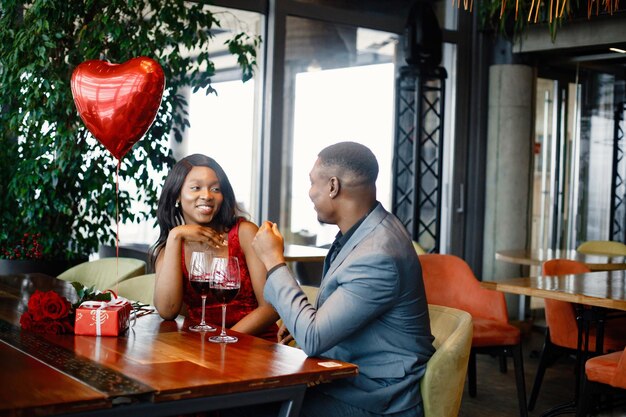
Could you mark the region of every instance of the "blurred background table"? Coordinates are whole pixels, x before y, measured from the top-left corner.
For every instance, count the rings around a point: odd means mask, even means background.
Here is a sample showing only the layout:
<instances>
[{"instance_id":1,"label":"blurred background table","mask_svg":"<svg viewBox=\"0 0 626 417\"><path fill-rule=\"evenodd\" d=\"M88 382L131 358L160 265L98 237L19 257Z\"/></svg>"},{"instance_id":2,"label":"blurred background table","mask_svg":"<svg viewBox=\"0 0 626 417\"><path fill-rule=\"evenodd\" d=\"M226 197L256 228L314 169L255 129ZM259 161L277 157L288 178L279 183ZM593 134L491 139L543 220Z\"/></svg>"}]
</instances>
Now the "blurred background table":
<instances>
[{"instance_id":1,"label":"blurred background table","mask_svg":"<svg viewBox=\"0 0 626 417\"><path fill-rule=\"evenodd\" d=\"M301 285L319 286L321 281L324 259L328 251L328 248L321 248L317 247L292 244L286 244L284 253L285 259L289 263L292 270L295 274L296 278Z\"/></svg>"},{"instance_id":2,"label":"blurred background table","mask_svg":"<svg viewBox=\"0 0 626 417\"><path fill-rule=\"evenodd\" d=\"M602 255L595 255L583 254L575 250L563 250L541 249L536 250L518 249L502 250L496 251L495 258L500 261L523 265L534 266L540 267L543 262L553 259L567 259L576 260L585 263L592 271L613 270L622 270L626 269L626 257L622 256Z\"/></svg>"},{"instance_id":3,"label":"blurred background table","mask_svg":"<svg viewBox=\"0 0 626 417\"><path fill-rule=\"evenodd\" d=\"M534 296L599 307L626 310L626 271L620 270L604 271L590 272L585 274L512 278L499 281L484 281L480 284L485 288L509 293Z\"/></svg>"},{"instance_id":4,"label":"blurred background table","mask_svg":"<svg viewBox=\"0 0 626 417\"><path fill-rule=\"evenodd\" d=\"M292 244L286 244L284 254L285 260L288 262L323 262L328 250L327 248L321 248L312 246L308 246Z\"/></svg>"}]
</instances>

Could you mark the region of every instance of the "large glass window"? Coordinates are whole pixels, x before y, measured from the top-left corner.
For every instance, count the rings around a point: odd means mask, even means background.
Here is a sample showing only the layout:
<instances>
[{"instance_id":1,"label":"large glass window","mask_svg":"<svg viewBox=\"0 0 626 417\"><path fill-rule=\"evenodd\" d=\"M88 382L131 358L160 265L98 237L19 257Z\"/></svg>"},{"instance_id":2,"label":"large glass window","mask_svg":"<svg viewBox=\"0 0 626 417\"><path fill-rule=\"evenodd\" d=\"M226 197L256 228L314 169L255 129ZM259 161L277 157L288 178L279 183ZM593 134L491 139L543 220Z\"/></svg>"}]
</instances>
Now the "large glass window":
<instances>
[{"instance_id":1,"label":"large glass window","mask_svg":"<svg viewBox=\"0 0 626 417\"><path fill-rule=\"evenodd\" d=\"M321 246L331 243L338 230L336 226L320 225L308 195L310 184L308 175L319 151L328 145L342 141L354 141L367 145L376 155L381 169L377 183L378 199L387 209L391 209L391 175L393 140L394 88L394 62L397 40L396 35L382 32L300 18L289 17L287 21L287 38L285 80L285 119L284 128L288 159L283 168L284 193L283 230L289 231L288 241Z\"/></svg>"},{"instance_id":2,"label":"large glass window","mask_svg":"<svg viewBox=\"0 0 626 417\"><path fill-rule=\"evenodd\" d=\"M212 157L222 166L229 178L238 201L247 212L251 213L253 206L253 192L254 186L252 182L257 176L253 170L255 166L253 149L255 145L254 102L255 85L254 80L243 83L239 80L217 83L213 86L218 91L217 95L205 95L202 91L191 95L189 120L191 125L188 135L187 154L201 153Z\"/></svg>"}]
</instances>

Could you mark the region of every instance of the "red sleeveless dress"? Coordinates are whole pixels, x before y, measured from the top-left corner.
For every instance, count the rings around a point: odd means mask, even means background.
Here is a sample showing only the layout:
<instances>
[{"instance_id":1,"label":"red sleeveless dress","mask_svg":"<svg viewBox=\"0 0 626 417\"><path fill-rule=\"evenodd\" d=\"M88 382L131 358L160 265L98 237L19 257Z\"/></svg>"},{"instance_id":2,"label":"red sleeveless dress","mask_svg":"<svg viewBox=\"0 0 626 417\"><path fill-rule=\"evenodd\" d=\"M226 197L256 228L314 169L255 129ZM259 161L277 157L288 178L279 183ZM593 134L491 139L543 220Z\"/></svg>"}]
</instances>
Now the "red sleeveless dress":
<instances>
[{"instance_id":1,"label":"red sleeveless dress","mask_svg":"<svg viewBox=\"0 0 626 417\"><path fill-rule=\"evenodd\" d=\"M239 293L227 306L226 315L226 327L230 328L238 322L244 317L258 307L244 253L240 245L238 232L240 223L244 218L240 218L232 229L228 232L228 248L229 256L233 256L237 257L240 267L241 281ZM189 317L195 321L200 321L202 305L201 298L193 289L189 281L188 271L185 262L184 244L182 250L182 266L184 286L183 291L183 301L187 306ZM206 298L205 321L219 328L222 320L221 303L210 294ZM276 324L272 324L263 333L256 335L272 342L276 342L276 336L278 329Z\"/></svg>"}]
</instances>

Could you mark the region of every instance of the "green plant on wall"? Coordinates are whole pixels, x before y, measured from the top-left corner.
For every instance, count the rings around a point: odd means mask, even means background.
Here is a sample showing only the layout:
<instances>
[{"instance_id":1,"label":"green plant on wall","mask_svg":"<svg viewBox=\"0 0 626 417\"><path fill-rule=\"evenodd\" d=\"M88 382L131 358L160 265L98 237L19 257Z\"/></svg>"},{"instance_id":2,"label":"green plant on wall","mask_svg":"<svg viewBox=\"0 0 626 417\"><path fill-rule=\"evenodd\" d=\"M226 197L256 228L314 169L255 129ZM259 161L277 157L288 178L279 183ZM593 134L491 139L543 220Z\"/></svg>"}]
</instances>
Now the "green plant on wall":
<instances>
[{"instance_id":1,"label":"green plant on wall","mask_svg":"<svg viewBox=\"0 0 626 417\"><path fill-rule=\"evenodd\" d=\"M93 253L101 243L115 244L116 204L119 204L119 221L141 221L155 210L157 182L162 179L150 173L167 171L174 162L168 144L171 135L179 142L188 123L185 98L178 93L183 86L212 92L211 78L215 70L208 51L212 38L211 31L219 26L219 16L211 13L201 3L176 0L80 0L62 1L40 0L0 0L0 196L0 258L22 240L25 233L37 233L43 259L68 259ZM166 85L161 107L151 128L121 162L119 182L134 183L138 191L132 195L122 190L116 197L115 171L117 162L89 133L80 120L70 91L70 78L75 66L89 59L103 59L117 64L137 56L148 56L158 61L165 71ZM261 39L241 31L229 41L228 48L240 64L244 80L251 77L256 63L256 51ZM131 210L132 203L147 203L147 212Z\"/></svg>"}]
</instances>

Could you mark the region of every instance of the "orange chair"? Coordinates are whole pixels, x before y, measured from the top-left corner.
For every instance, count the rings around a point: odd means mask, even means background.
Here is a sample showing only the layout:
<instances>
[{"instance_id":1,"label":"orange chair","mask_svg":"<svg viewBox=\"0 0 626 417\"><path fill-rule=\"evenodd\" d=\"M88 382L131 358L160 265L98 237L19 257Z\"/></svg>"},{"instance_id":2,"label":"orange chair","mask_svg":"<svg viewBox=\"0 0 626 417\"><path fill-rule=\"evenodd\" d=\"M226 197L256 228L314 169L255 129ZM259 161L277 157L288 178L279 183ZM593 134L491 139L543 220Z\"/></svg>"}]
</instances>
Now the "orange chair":
<instances>
[{"instance_id":1,"label":"orange chair","mask_svg":"<svg viewBox=\"0 0 626 417\"><path fill-rule=\"evenodd\" d=\"M503 293L482 288L467 263L456 256L440 254L419 255L428 303L460 309L468 312L472 315L473 327L472 347L469 360L468 371L469 393L472 397L476 396L476 353L483 353L512 356L514 363L520 416L527 417L526 395L521 344L521 334L519 329L509 323L505 299Z\"/></svg>"},{"instance_id":2,"label":"orange chair","mask_svg":"<svg viewBox=\"0 0 626 417\"><path fill-rule=\"evenodd\" d=\"M577 413L577 417L584 417L588 414L589 405L596 396L597 388L602 384L611 386L617 388L626 389L626 349L623 350L595 357L588 360L585 364L585 368L586 378L581 399L578 405Z\"/></svg>"},{"instance_id":3,"label":"orange chair","mask_svg":"<svg viewBox=\"0 0 626 417\"><path fill-rule=\"evenodd\" d=\"M578 340L578 326L575 309L572 303L549 299L545 299L545 310L547 327L543 349L540 358L537 371L529 399L528 409L533 411L540 389L545 371L554 360L561 354L565 353L572 354L576 352ZM543 275L583 274L590 271L586 264L578 261L563 259L554 259L544 262L543 267ZM626 344L626 335L623 330L624 319L617 319L605 322L605 331L603 341L604 350L621 350ZM590 351L595 351L596 347L595 329L592 325L589 334L589 342L588 347Z\"/></svg>"}]
</instances>

